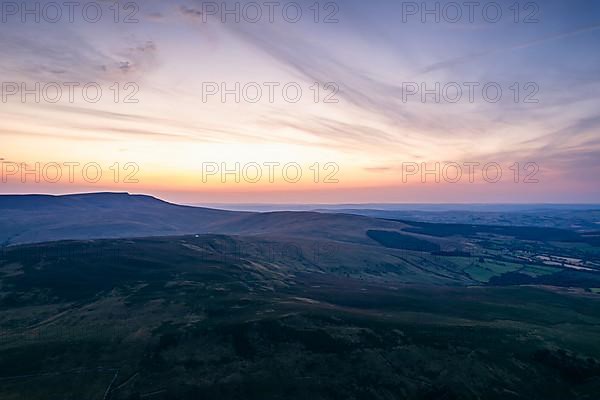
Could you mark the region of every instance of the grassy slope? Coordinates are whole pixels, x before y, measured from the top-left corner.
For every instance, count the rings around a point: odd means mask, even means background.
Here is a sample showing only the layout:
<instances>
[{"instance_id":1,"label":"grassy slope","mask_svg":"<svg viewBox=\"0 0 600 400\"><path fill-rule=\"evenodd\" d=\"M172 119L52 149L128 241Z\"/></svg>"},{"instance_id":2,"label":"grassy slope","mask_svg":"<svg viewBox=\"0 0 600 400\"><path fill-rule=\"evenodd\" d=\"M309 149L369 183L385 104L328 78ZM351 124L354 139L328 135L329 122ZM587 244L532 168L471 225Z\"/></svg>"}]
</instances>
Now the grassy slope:
<instances>
[{"instance_id":1,"label":"grassy slope","mask_svg":"<svg viewBox=\"0 0 600 400\"><path fill-rule=\"evenodd\" d=\"M144 398L161 399L299 399L303 398L326 399L453 398L594 399L600 387L600 296L581 292L525 287L456 287L424 285L428 280L449 283L435 274L450 274L438 258L429 260L431 271L422 271L425 255L366 247L318 247L316 254L311 242L278 242L277 246L265 239L214 236L161 239L127 240L45 244L3 253L0 275L0 399L102 399L108 387L112 400ZM384 274L394 264L408 275L422 274L421 285L407 285Z\"/></svg>"}]
</instances>

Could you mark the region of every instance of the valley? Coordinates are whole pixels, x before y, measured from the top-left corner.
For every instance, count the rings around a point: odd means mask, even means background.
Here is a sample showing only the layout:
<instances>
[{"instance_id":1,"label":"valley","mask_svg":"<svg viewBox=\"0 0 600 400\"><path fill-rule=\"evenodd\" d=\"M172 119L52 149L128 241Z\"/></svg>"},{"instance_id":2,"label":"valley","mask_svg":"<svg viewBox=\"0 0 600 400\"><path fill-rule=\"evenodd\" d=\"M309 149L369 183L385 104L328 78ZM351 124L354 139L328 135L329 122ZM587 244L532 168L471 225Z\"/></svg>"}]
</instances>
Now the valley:
<instances>
[{"instance_id":1,"label":"valley","mask_svg":"<svg viewBox=\"0 0 600 400\"><path fill-rule=\"evenodd\" d=\"M64 399L117 400L146 399L303 399L309 397L317 399L507 399L594 399L600 388L600 286L599 254L596 233L541 227L445 224L390 220L345 214L295 213L234 213L192 208L179 211L188 228L205 227L194 233L164 236L161 228L139 236L121 237L135 231L136 222L123 220L116 231L100 232L86 226L91 219L71 219L55 211L29 210L29 217L40 221L38 237L50 235L56 223L69 224L68 232L95 232L100 237L64 239L62 229L53 241L5 246L0 251L0 398L12 400ZM145 199L147 206L134 205L140 216L156 214L152 220L165 221L163 205ZM5 222L25 213L5 208L2 217ZM118 210L126 206L121 203L140 199L119 198ZM104 226L114 227L114 219L104 219ZM26 229L18 238L34 237ZM87 198L86 213L94 207Z\"/></svg>"}]
</instances>

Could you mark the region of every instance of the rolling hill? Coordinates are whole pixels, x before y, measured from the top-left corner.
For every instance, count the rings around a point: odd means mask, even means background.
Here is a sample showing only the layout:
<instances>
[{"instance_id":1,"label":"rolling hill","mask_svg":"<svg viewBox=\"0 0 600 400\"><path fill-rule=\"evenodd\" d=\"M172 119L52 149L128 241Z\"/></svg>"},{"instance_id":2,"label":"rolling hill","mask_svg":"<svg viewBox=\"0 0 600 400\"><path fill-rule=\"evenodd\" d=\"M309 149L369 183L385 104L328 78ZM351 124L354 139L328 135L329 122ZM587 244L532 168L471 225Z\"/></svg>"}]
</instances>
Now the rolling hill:
<instances>
[{"instance_id":1,"label":"rolling hill","mask_svg":"<svg viewBox=\"0 0 600 400\"><path fill-rule=\"evenodd\" d=\"M596 399L600 386L600 250L597 233L552 228L400 221L357 215L310 212L236 212L175 205L147 196L111 193L64 196L0 196L0 316L0 398L13 400L80 399L100 400L179 399L418 399Z\"/></svg>"},{"instance_id":2,"label":"rolling hill","mask_svg":"<svg viewBox=\"0 0 600 400\"><path fill-rule=\"evenodd\" d=\"M225 256L244 258L246 263L292 275L298 272L318 272L388 283L454 285L493 284L545 284L580 287L588 289L599 287L600 255L597 234L545 227L530 227L429 223L384 219L352 214L305 212L272 212L268 213L238 212L176 205L148 196L119 193L97 193L63 196L0 196L0 240L8 250L17 245L42 243L34 246L18 246L16 250L22 256L43 258L49 251L62 253L73 247L80 253L82 245L97 249L104 245L98 239L128 239L117 244L122 251L136 238L155 238L163 250L198 257L197 249L207 247ZM207 238L220 235L224 238L217 247ZM76 242L54 244L44 242L57 242L67 240Z\"/></svg>"},{"instance_id":3,"label":"rolling hill","mask_svg":"<svg viewBox=\"0 0 600 400\"><path fill-rule=\"evenodd\" d=\"M0 196L0 246L61 240L169 236L192 234L234 234L255 235L266 234L282 236L321 238L332 238L337 240L368 243L365 233L368 229L404 226L398 222L385 221L361 216L313 213L307 212L246 213L177 205L148 196L123 193L94 193L61 196L26 195L20 196Z\"/></svg>"},{"instance_id":4,"label":"rolling hill","mask_svg":"<svg viewBox=\"0 0 600 400\"><path fill-rule=\"evenodd\" d=\"M458 269L453 273L425 253L346 243L337 251L329 250L315 255L304 241L269 241L257 236L194 235L181 237L74 241L12 246L0 254L0 398L15 400L82 399L96 400L183 399L383 399L402 398L420 400L443 399L596 399L600 382L600 296L582 290L530 287L471 286L475 281Z\"/></svg>"}]
</instances>

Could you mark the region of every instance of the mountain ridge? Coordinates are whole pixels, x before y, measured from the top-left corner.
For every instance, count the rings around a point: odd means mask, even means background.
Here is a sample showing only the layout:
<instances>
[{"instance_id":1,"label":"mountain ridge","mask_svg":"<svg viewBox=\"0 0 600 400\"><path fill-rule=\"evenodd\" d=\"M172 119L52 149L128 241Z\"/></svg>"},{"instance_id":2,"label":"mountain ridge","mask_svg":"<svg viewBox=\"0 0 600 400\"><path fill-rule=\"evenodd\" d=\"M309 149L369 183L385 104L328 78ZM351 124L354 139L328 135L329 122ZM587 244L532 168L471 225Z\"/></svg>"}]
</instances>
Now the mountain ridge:
<instances>
[{"instance_id":1,"label":"mountain ridge","mask_svg":"<svg viewBox=\"0 0 600 400\"><path fill-rule=\"evenodd\" d=\"M133 237L169 236L196 234L223 234L268 235L333 239L358 243L372 243L366 234L367 230L387 228L397 229L406 226L399 222L381 220L365 216L311 212L289 212L284 211L263 213L221 210L173 204L151 196L103 192L57 196L36 195L12 196L0 196L0 245L9 245L46 242L61 240L112 239Z\"/></svg>"}]
</instances>

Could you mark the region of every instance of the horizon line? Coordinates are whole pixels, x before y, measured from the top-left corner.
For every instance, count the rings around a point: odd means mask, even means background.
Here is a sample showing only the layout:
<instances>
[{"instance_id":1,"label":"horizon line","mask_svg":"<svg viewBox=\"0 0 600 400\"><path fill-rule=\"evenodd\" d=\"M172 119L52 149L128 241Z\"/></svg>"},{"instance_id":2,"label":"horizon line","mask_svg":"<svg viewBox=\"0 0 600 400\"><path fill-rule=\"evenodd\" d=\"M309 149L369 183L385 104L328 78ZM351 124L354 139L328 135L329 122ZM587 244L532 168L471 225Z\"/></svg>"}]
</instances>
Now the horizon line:
<instances>
[{"instance_id":1,"label":"horizon line","mask_svg":"<svg viewBox=\"0 0 600 400\"><path fill-rule=\"evenodd\" d=\"M509 203L505 202L408 202L392 202L388 203L384 202L346 203L328 203L308 202L304 203L300 202L296 203L274 203L262 202L254 203L232 202L188 202L176 203L152 194L146 193L138 193L123 191L98 191L96 192L77 192L60 194L40 193L0 193L0 197L15 196L30 196L63 197L93 195L114 195L145 196L154 198L158 200L174 204L190 206L256 206L260 207L265 206L334 206L338 207L345 206L349 207L356 206L364 207L365 206L467 206L471 205L480 206L596 206L600 207L600 203L592 202L580 202L576 203L572 202L513 202Z\"/></svg>"}]
</instances>

